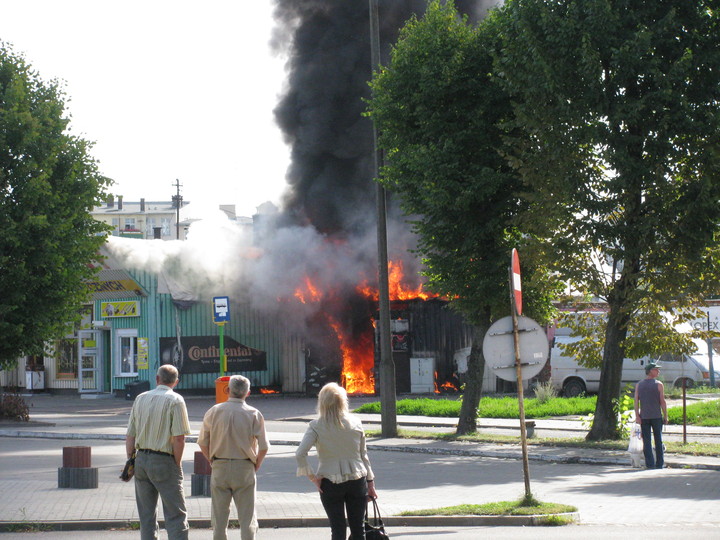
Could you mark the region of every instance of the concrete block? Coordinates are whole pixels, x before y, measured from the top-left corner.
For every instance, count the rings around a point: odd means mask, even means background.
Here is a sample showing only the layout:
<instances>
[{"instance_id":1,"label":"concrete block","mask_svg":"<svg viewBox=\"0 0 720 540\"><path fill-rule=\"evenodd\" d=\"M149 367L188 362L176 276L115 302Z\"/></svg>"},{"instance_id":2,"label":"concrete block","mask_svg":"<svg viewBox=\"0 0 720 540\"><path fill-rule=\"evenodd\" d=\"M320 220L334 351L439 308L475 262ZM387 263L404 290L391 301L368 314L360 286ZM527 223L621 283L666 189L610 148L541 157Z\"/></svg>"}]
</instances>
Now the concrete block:
<instances>
[{"instance_id":1,"label":"concrete block","mask_svg":"<svg viewBox=\"0 0 720 540\"><path fill-rule=\"evenodd\" d=\"M65 488L88 489L94 489L98 488L98 468L87 467L85 468L72 468L62 467L58 469L58 488Z\"/></svg>"},{"instance_id":2,"label":"concrete block","mask_svg":"<svg viewBox=\"0 0 720 540\"><path fill-rule=\"evenodd\" d=\"M200 496L211 497L211 475L199 474L191 474L191 496Z\"/></svg>"}]
</instances>

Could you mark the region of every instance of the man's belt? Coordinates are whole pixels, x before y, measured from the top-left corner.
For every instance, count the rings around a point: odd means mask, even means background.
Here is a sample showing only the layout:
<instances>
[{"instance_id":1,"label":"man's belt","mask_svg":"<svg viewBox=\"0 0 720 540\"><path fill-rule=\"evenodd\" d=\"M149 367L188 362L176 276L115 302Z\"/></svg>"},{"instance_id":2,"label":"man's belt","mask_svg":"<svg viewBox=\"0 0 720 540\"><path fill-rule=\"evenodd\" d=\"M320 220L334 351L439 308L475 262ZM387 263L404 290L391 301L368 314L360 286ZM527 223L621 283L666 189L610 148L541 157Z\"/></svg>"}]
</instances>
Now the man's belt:
<instances>
[{"instance_id":1,"label":"man's belt","mask_svg":"<svg viewBox=\"0 0 720 540\"><path fill-rule=\"evenodd\" d=\"M146 453L174 457L174 455L170 453L148 449L138 449L138 451L142 453Z\"/></svg>"}]
</instances>

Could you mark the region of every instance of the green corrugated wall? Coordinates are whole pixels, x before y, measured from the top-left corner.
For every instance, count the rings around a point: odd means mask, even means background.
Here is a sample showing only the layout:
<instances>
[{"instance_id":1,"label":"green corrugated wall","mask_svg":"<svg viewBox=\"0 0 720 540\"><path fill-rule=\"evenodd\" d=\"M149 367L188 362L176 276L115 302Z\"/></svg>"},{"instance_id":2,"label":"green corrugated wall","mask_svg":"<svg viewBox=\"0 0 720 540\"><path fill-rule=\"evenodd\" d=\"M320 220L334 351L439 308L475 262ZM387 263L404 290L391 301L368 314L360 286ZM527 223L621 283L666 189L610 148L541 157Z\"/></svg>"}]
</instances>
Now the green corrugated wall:
<instances>
[{"instance_id":1,"label":"green corrugated wall","mask_svg":"<svg viewBox=\"0 0 720 540\"><path fill-rule=\"evenodd\" d=\"M251 380L253 387L268 387L281 388L283 392L302 392L304 388L303 342L300 337L291 333L280 318L263 316L230 296L231 321L225 325L225 335L247 346L264 351L267 355L267 370L261 371L239 372ZM219 331L217 325L212 322L212 300L193 304L189 309L177 309L169 294L157 294L157 277L152 273L132 270L131 275L148 293L148 297L130 297L118 300L138 300L140 304L140 317L134 317L106 319L106 324L111 327L111 340L114 345L116 329L137 328L139 337L147 337L149 341L149 370L140 370L139 379L148 380L154 387L154 376L160 362L159 353L159 339L176 336L176 312L181 336L217 336ZM218 373L182 374L179 390L213 390ZM135 379L115 376L116 354L113 345L111 354L112 390L125 390L125 384ZM95 310L99 313L100 301L96 301Z\"/></svg>"}]
</instances>

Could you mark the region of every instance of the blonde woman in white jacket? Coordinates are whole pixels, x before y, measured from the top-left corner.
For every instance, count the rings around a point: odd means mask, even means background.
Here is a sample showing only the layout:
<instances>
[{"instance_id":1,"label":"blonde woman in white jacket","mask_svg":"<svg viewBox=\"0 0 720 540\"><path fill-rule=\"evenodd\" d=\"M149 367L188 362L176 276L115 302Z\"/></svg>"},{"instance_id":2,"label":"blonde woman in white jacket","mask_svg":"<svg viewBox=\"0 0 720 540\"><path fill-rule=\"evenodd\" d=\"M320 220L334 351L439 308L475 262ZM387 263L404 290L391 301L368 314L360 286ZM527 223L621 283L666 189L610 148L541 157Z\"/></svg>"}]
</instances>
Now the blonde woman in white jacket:
<instances>
[{"instance_id":1,"label":"blonde woman in white jacket","mask_svg":"<svg viewBox=\"0 0 720 540\"><path fill-rule=\"evenodd\" d=\"M296 454L298 476L307 476L316 485L331 526L332 540L345 540L348 524L353 540L365 540L363 524L366 502L377 497L374 482L374 477L367 454L365 434L360 420L349 413L347 391L335 383L328 383L319 391L317 409L320 418L311 421ZM308 465L308 452L314 445L317 450L319 463L315 472Z\"/></svg>"}]
</instances>

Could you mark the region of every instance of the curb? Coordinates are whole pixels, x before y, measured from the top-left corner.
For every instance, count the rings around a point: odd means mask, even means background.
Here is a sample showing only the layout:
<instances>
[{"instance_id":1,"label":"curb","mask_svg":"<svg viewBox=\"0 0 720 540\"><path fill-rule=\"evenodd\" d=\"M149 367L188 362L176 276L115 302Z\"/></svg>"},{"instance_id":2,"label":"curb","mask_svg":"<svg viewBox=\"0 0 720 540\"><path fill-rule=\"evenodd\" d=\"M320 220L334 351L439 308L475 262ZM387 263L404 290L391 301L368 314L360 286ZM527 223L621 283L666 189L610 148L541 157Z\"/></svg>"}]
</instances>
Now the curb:
<instances>
[{"instance_id":1,"label":"curb","mask_svg":"<svg viewBox=\"0 0 720 540\"><path fill-rule=\"evenodd\" d=\"M510 516L395 516L382 517L385 527L437 527L450 526L467 527L490 526L546 526L545 520L550 516L559 516L575 522L579 521L579 513L569 513L542 515ZM137 520L76 520L74 521L58 521L24 522L0 521L0 533L11 532L20 532L25 528L29 531L92 531L126 529L136 529ZM259 529L329 527L327 517L299 517L297 518L258 518ZM210 519L188 519L190 529L211 529ZM164 528L164 520L158 520L160 526ZM230 525L237 525L236 520L231 520Z\"/></svg>"}]
</instances>

